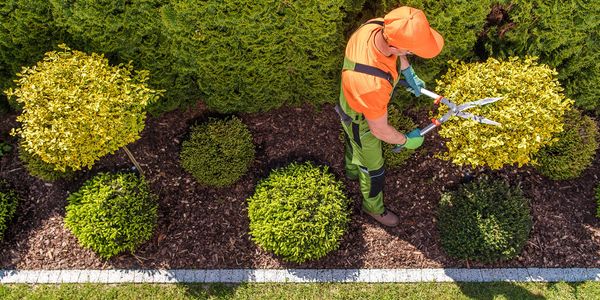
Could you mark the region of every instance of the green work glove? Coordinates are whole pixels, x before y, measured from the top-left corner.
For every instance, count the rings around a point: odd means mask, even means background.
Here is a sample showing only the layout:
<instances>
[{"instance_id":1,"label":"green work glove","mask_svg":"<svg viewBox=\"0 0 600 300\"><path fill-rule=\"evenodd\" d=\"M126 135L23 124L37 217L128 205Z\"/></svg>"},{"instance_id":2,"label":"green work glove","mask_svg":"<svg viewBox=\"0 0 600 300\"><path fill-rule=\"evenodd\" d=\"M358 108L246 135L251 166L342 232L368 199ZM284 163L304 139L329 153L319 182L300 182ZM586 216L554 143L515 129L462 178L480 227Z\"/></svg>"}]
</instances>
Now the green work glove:
<instances>
[{"instance_id":1,"label":"green work glove","mask_svg":"<svg viewBox=\"0 0 600 300\"><path fill-rule=\"evenodd\" d=\"M401 71L401 72L404 77L404 78L410 87L406 89L408 91L412 93L417 97L421 95L421 91L420 93L421 88L425 88L425 84L424 81L419 78L415 73L411 65L409 67Z\"/></svg>"},{"instance_id":2,"label":"green work glove","mask_svg":"<svg viewBox=\"0 0 600 300\"><path fill-rule=\"evenodd\" d=\"M400 145L396 145L392 150L394 152L400 152L403 148L410 149L417 149L423 144L424 138L421 134L420 129L418 128L413 130L409 133L405 135L406 137L406 141L404 144Z\"/></svg>"}]
</instances>

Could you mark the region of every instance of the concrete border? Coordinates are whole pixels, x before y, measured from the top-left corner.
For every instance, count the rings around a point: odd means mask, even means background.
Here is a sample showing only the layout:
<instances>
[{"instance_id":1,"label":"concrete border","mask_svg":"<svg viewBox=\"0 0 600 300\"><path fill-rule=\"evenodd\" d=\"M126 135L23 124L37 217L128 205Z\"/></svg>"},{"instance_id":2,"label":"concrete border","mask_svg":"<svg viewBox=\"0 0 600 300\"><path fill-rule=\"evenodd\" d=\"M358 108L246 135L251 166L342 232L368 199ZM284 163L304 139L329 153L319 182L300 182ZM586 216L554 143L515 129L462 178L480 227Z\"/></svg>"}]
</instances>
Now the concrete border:
<instances>
[{"instance_id":1,"label":"concrete border","mask_svg":"<svg viewBox=\"0 0 600 300\"><path fill-rule=\"evenodd\" d=\"M143 270L111 269L107 270L0 270L0 283L5 284L21 283L26 284L92 283L242 283L246 282L255 283L280 282L289 283L337 282L357 282L372 283L395 282L401 283L418 282L491 282L496 281L519 282L563 282L600 281L600 268L508 268L486 269L448 269L205 269Z\"/></svg>"}]
</instances>

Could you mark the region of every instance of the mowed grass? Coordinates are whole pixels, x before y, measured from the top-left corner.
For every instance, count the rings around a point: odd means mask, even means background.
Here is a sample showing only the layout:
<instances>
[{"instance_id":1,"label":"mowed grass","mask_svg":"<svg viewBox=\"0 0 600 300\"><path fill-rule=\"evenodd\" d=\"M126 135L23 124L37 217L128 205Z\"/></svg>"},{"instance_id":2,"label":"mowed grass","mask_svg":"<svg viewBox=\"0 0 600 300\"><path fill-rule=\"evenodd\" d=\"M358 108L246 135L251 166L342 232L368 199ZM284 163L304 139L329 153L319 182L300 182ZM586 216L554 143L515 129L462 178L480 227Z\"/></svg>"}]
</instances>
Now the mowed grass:
<instances>
[{"instance_id":1,"label":"mowed grass","mask_svg":"<svg viewBox=\"0 0 600 300\"><path fill-rule=\"evenodd\" d=\"M73 284L51 285L32 285L20 284L0 286L0 299L147 299L166 299L170 300L185 299L275 299L279 300L304 299L447 299L594 299L600 299L600 282L562 283L519 283L497 282L495 283L406 283L374 284L352 283L304 284L148 284Z\"/></svg>"}]
</instances>

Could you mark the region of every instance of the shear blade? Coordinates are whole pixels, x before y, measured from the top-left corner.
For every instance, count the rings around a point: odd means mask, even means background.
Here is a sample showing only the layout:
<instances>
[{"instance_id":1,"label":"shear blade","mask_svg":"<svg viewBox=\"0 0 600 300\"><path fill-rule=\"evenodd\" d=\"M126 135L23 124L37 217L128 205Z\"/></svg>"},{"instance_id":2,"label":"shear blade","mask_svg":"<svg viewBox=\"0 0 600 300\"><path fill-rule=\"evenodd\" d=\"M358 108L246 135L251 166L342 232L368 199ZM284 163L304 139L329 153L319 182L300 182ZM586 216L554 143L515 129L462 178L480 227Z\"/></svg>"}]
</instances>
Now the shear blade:
<instances>
[{"instance_id":1,"label":"shear blade","mask_svg":"<svg viewBox=\"0 0 600 300\"><path fill-rule=\"evenodd\" d=\"M474 115L469 113L462 112L458 112L460 113L456 114L457 116L468 119L474 120L480 123L497 126L500 126L501 124L495 121L479 116Z\"/></svg>"},{"instance_id":2,"label":"shear blade","mask_svg":"<svg viewBox=\"0 0 600 300\"><path fill-rule=\"evenodd\" d=\"M493 103L499 100L503 99L503 97L497 97L493 98L486 98L475 101L464 103L458 106L459 111L460 110L463 110L471 108L477 106L482 106L488 104Z\"/></svg>"}]
</instances>

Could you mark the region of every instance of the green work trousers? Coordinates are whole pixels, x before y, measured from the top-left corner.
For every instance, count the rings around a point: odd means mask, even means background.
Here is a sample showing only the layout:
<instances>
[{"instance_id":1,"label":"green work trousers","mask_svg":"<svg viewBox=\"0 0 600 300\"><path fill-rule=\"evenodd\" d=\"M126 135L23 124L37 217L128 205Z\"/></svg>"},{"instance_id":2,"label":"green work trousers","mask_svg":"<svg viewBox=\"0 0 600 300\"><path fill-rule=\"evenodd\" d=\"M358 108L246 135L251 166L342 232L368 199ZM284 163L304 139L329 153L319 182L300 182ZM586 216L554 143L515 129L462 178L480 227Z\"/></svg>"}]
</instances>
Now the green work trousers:
<instances>
[{"instance_id":1,"label":"green work trousers","mask_svg":"<svg viewBox=\"0 0 600 300\"><path fill-rule=\"evenodd\" d=\"M349 178L358 179L360 183L360 189L363 196L363 200L362 205L364 210L371 213L380 214L384 212L383 196L384 176L384 161L382 151L382 142L371 133L368 124L363 115L351 109L342 93L340 93L340 103L337 109L340 116L345 138L345 153L344 157L346 174Z\"/></svg>"}]
</instances>

